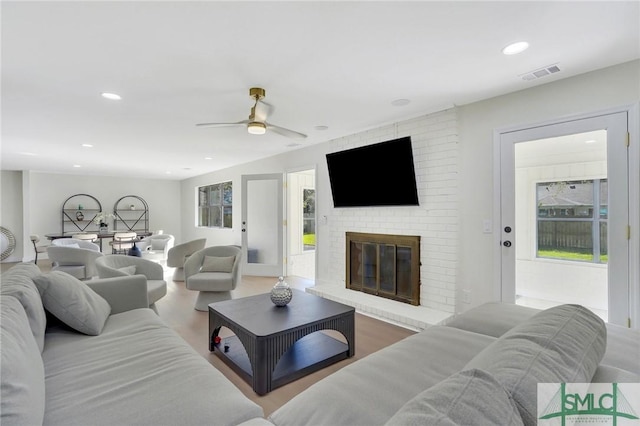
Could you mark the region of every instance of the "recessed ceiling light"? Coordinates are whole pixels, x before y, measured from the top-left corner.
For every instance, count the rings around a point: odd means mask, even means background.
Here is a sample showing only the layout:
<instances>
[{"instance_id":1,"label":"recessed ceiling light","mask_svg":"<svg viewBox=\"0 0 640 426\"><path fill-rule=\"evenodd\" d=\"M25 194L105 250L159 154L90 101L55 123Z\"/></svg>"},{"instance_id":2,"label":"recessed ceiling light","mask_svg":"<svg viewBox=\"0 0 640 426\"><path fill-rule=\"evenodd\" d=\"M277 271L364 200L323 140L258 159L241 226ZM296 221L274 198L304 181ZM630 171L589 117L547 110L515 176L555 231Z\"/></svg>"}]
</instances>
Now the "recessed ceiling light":
<instances>
[{"instance_id":1,"label":"recessed ceiling light","mask_svg":"<svg viewBox=\"0 0 640 426\"><path fill-rule=\"evenodd\" d=\"M506 55L512 55L520 53L527 49L529 46L528 42L522 41L518 42L516 42L508 45L502 49L502 53Z\"/></svg>"},{"instance_id":2,"label":"recessed ceiling light","mask_svg":"<svg viewBox=\"0 0 640 426\"><path fill-rule=\"evenodd\" d=\"M212 157L206 157L203 159L208 160L212 160Z\"/></svg>"},{"instance_id":3,"label":"recessed ceiling light","mask_svg":"<svg viewBox=\"0 0 640 426\"><path fill-rule=\"evenodd\" d=\"M104 92L100 95L103 97L107 99L114 100L121 100L121 96L117 94L113 93Z\"/></svg>"},{"instance_id":4,"label":"recessed ceiling light","mask_svg":"<svg viewBox=\"0 0 640 426\"><path fill-rule=\"evenodd\" d=\"M323 131L328 130L329 127L325 125L318 125L314 127L316 129L314 130Z\"/></svg>"},{"instance_id":5,"label":"recessed ceiling light","mask_svg":"<svg viewBox=\"0 0 640 426\"><path fill-rule=\"evenodd\" d=\"M409 104L410 102L410 100L406 99L397 99L393 101L392 100L391 105L396 106L405 106Z\"/></svg>"},{"instance_id":6,"label":"recessed ceiling light","mask_svg":"<svg viewBox=\"0 0 640 426\"><path fill-rule=\"evenodd\" d=\"M94 146L91 144L83 144L80 146L87 148L91 148Z\"/></svg>"},{"instance_id":7,"label":"recessed ceiling light","mask_svg":"<svg viewBox=\"0 0 640 426\"><path fill-rule=\"evenodd\" d=\"M598 142L595 140L588 140L584 142L587 144L590 144Z\"/></svg>"},{"instance_id":8,"label":"recessed ceiling light","mask_svg":"<svg viewBox=\"0 0 640 426\"><path fill-rule=\"evenodd\" d=\"M171 171L166 171L165 174L171 174Z\"/></svg>"},{"instance_id":9,"label":"recessed ceiling light","mask_svg":"<svg viewBox=\"0 0 640 426\"><path fill-rule=\"evenodd\" d=\"M79 168L83 166L76 164L72 166L75 168Z\"/></svg>"}]
</instances>

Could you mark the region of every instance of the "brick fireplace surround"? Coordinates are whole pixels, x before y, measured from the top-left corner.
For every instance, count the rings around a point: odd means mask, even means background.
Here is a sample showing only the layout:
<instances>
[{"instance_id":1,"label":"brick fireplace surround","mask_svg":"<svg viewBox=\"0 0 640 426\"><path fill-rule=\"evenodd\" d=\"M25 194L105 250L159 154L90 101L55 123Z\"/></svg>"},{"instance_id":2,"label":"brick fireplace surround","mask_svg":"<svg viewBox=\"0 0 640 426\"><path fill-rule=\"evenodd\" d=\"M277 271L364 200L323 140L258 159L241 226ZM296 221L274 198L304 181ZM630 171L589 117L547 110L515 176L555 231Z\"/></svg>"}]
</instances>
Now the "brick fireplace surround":
<instances>
[{"instance_id":1,"label":"brick fireplace surround","mask_svg":"<svg viewBox=\"0 0 640 426\"><path fill-rule=\"evenodd\" d=\"M418 331L433 325L446 323L452 314L439 311L422 306L418 306L420 302L420 236L355 233L347 232L345 237L346 245L346 265L345 282L341 287L324 285L308 288L307 292L355 307L358 312Z\"/></svg>"}]
</instances>

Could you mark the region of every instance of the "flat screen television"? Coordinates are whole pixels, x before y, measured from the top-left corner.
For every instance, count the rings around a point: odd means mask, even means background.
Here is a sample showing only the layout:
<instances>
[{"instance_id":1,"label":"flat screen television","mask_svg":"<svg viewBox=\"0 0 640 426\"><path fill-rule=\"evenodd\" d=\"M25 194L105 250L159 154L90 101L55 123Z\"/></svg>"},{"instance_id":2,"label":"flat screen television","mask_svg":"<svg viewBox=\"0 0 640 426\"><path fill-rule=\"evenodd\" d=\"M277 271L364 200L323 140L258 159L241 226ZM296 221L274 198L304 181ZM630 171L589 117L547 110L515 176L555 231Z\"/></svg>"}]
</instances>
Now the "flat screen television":
<instances>
[{"instance_id":1,"label":"flat screen television","mask_svg":"<svg viewBox=\"0 0 640 426\"><path fill-rule=\"evenodd\" d=\"M326 155L334 207L404 206L415 206L419 205L413 159L412 146L410 136L338 152Z\"/></svg>"}]
</instances>

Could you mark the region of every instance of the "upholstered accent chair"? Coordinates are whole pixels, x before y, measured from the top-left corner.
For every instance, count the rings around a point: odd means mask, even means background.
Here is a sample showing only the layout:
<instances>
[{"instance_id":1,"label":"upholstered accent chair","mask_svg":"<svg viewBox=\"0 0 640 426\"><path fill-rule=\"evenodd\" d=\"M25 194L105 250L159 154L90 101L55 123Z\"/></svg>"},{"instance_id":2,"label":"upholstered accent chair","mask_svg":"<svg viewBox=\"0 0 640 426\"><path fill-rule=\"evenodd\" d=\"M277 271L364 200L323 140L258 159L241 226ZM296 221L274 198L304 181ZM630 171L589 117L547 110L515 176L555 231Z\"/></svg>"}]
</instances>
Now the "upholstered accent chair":
<instances>
[{"instance_id":1,"label":"upholstered accent chair","mask_svg":"<svg viewBox=\"0 0 640 426\"><path fill-rule=\"evenodd\" d=\"M56 246L60 246L80 248L88 249L96 251L100 251L99 245L92 242L88 240L84 240L73 238L60 238L52 241L52 245Z\"/></svg>"},{"instance_id":2,"label":"upholstered accent chair","mask_svg":"<svg viewBox=\"0 0 640 426\"><path fill-rule=\"evenodd\" d=\"M104 278L119 277L131 275L144 275L147 280L147 290L149 307L157 312L155 305L156 302L167 294L167 285L164 279L164 274L163 267L158 263L145 259L139 257L123 255L106 255L96 260L96 266L99 278Z\"/></svg>"},{"instance_id":3,"label":"upholstered accent chair","mask_svg":"<svg viewBox=\"0 0 640 426\"><path fill-rule=\"evenodd\" d=\"M187 289L199 292L195 305L195 309L201 311L208 311L208 304L218 301L231 299L231 290L235 289L241 278L240 267L242 252L237 246L215 246L205 248L194 253L187 259L184 265L185 282Z\"/></svg>"},{"instance_id":4,"label":"upholstered accent chair","mask_svg":"<svg viewBox=\"0 0 640 426\"><path fill-rule=\"evenodd\" d=\"M169 249L167 257L167 266L175 269L173 277L173 281L185 281L184 270L184 266L186 259L194 253L204 248L206 243L206 238L203 238L176 245L170 249Z\"/></svg>"},{"instance_id":5,"label":"upholstered accent chair","mask_svg":"<svg viewBox=\"0 0 640 426\"><path fill-rule=\"evenodd\" d=\"M56 246L52 245L47 248L48 256L52 263L51 271L60 271L65 272L79 279L84 280L90 279L98 275L95 263L97 259L105 255L98 250L85 248L65 246Z\"/></svg>"},{"instance_id":6,"label":"upholstered accent chair","mask_svg":"<svg viewBox=\"0 0 640 426\"><path fill-rule=\"evenodd\" d=\"M142 258L158 262L163 262L167 259L169 250L174 246L175 242L174 236L169 234L155 234L144 238L135 245L141 250Z\"/></svg>"},{"instance_id":7,"label":"upholstered accent chair","mask_svg":"<svg viewBox=\"0 0 640 426\"><path fill-rule=\"evenodd\" d=\"M31 235L30 234L30 239L32 242L34 248L35 254L35 259L34 263L37 264L38 256L39 253L47 253L47 249L48 245L37 245L37 244L40 240L39 236L35 234Z\"/></svg>"}]
</instances>

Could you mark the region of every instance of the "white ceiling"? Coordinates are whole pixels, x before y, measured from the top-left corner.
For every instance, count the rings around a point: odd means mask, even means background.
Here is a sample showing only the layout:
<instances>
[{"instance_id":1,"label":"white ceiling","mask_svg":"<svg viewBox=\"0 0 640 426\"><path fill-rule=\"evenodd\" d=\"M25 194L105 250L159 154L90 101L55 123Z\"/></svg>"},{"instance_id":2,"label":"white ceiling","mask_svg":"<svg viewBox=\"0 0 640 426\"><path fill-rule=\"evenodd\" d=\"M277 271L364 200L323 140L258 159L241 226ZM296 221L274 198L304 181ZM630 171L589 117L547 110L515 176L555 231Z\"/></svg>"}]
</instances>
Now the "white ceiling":
<instances>
[{"instance_id":1,"label":"white ceiling","mask_svg":"<svg viewBox=\"0 0 640 426\"><path fill-rule=\"evenodd\" d=\"M640 1L610 1L564 2L431 2L331 2L325 1L261 2L145 2L2 2L2 131L1 170L31 170L47 172L129 176L165 179L182 179L321 142L423 114L504 94L639 58L640 54ZM252 103L247 91L255 85L267 89L265 101L276 107L268 121L310 135L298 146L292 147L293 140L272 133L262 136L248 135L243 128L196 128L195 123L246 120ZM562 72L526 82L519 75L556 63ZM500 52L505 45L526 39L531 47L522 54L507 57ZM100 97L101 92L117 92L124 99L113 102ZM410 104L398 108L390 103L397 99L410 99ZM320 125L329 126L328 131L315 130Z\"/></svg>"}]
</instances>

